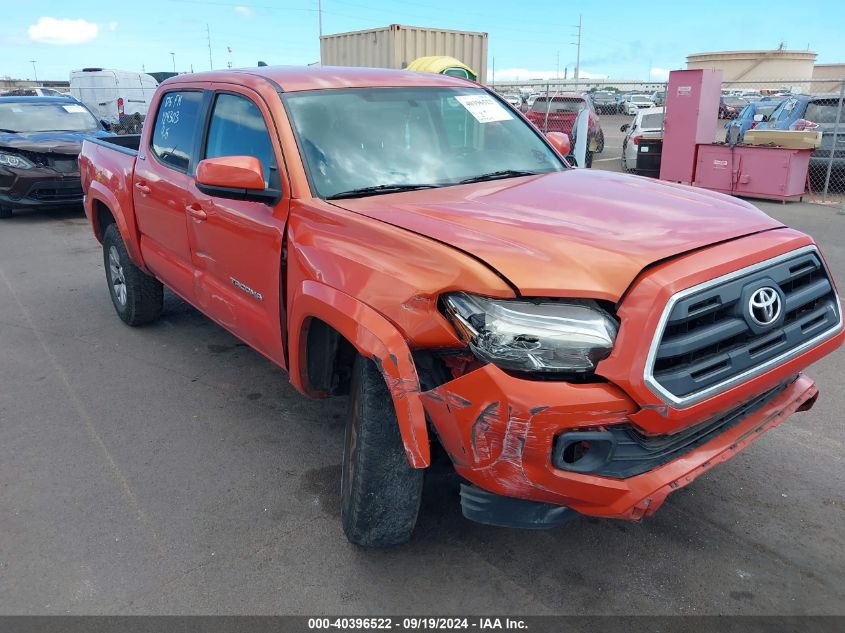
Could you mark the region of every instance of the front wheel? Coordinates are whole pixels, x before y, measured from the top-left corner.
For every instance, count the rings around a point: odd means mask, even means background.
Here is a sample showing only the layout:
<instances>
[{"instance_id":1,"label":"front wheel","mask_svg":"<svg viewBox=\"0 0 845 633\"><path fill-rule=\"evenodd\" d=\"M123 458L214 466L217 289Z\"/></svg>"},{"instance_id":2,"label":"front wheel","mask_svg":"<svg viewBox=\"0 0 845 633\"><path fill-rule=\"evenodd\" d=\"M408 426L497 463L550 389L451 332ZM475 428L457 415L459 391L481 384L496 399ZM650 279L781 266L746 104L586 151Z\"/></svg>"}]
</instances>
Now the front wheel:
<instances>
[{"instance_id":1,"label":"front wheel","mask_svg":"<svg viewBox=\"0 0 845 633\"><path fill-rule=\"evenodd\" d=\"M354 544L367 547L383 547L401 544L409 540L416 523L422 492L423 470L412 468L406 457L395 411L385 380L372 360L358 355L354 363L350 398L350 408L345 437L341 487L341 521L347 539Z\"/></svg>"},{"instance_id":2,"label":"front wheel","mask_svg":"<svg viewBox=\"0 0 845 633\"><path fill-rule=\"evenodd\" d=\"M143 272L130 260L120 233L116 224L110 224L104 233L103 242L104 263L111 299L118 316L128 325L137 326L155 321L161 314L163 306L163 286L159 281Z\"/></svg>"},{"instance_id":3,"label":"front wheel","mask_svg":"<svg viewBox=\"0 0 845 633\"><path fill-rule=\"evenodd\" d=\"M605 141L603 131L600 131L597 140L597 145L595 153L602 153L604 149L605 145Z\"/></svg>"}]
</instances>

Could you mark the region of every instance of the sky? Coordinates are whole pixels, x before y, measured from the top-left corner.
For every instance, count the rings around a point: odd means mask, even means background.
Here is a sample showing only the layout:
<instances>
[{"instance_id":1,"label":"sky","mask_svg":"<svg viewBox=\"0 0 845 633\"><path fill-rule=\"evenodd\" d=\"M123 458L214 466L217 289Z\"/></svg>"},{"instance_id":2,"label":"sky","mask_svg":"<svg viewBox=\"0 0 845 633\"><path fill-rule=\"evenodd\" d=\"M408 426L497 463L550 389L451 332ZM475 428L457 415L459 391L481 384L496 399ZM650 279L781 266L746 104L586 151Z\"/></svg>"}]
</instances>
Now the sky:
<instances>
[{"instance_id":1,"label":"sky","mask_svg":"<svg viewBox=\"0 0 845 633\"><path fill-rule=\"evenodd\" d=\"M575 66L577 21L582 15L581 75L625 79L664 79L669 69L684 68L686 54L708 51L776 48L782 41L789 49L817 51L817 63L845 62L845 0L775 1L726 3L652 0L647 2L539 0L523 4L514 0L407 0L322 0L322 27L325 34L385 26L391 23L489 33L489 68L495 66L496 81L562 76L567 68L570 77ZM173 71L207 70L212 63L215 68L256 66L258 59L270 64L307 64L319 60L317 0L146 0L133 2L81 0L0 0L0 77L52 80L67 79L71 69L94 66L132 70Z\"/></svg>"}]
</instances>

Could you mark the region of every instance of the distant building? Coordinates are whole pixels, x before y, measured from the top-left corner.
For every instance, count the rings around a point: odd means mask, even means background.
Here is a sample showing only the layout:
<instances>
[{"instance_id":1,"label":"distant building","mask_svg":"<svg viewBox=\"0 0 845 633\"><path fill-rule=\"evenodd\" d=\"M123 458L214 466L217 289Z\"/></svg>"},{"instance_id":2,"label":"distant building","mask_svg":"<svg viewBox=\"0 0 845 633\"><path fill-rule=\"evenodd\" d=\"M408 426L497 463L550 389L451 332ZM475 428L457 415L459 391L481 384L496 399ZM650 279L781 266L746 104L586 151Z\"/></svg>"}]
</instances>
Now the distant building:
<instances>
[{"instance_id":1,"label":"distant building","mask_svg":"<svg viewBox=\"0 0 845 633\"><path fill-rule=\"evenodd\" d=\"M813 78L814 63L817 56L816 52L780 49L696 53L687 56L687 69L722 69L724 82L734 83L734 87L768 87L778 87L783 84L794 85ZM740 85L748 81L747 86Z\"/></svg>"},{"instance_id":2,"label":"distant building","mask_svg":"<svg viewBox=\"0 0 845 633\"><path fill-rule=\"evenodd\" d=\"M842 82L845 81L845 63L832 63L830 64L816 64L813 69L814 90L818 92L839 92ZM821 80L832 80L830 81L819 81Z\"/></svg>"}]
</instances>

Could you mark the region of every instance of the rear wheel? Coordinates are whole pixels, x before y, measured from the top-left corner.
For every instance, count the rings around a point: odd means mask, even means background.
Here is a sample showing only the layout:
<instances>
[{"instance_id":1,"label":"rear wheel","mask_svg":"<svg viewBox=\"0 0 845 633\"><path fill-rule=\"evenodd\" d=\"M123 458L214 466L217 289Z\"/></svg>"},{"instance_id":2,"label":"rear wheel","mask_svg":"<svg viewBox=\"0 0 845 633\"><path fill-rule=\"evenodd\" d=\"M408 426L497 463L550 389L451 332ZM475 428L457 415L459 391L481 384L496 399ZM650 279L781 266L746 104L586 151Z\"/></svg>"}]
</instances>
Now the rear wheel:
<instances>
[{"instance_id":1,"label":"rear wheel","mask_svg":"<svg viewBox=\"0 0 845 633\"><path fill-rule=\"evenodd\" d=\"M140 270L129 258L119 230L115 224L110 224L105 231L103 239L104 264L111 298L118 316L131 327L153 322L160 316L163 305L163 286L159 281Z\"/></svg>"},{"instance_id":2,"label":"rear wheel","mask_svg":"<svg viewBox=\"0 0 845 633\"><path fill-rule=\"evenodd\" d=\"M385 547L409 541L416 522L422 493L423 470L411 467L407 460L392 400L383 376L371 360L358 355L354 363L350 397L350 410L346 430L341 488L341 518L344 532L350 542L364 547Z\"/></svg>"},{"instance_id":3,"label":"rear wheel","mask_svg":"<svg viewBox=\"0 0 845 633\"><path fill-rule=\"evenodd\" d=\"M12 217L12 209L8 207L0 207L0 219L8 219Z\"/></svg>"},{"instance_id":4,"label":"rear wheel","mask_svg":"<svg viewBox=\"0 0 845 633\"><path fill-rule=\"evenodd\" d=\"M604 149L605 145L605 141L603 131L600 131L598 135L597 141L597 145L595 153L602 153Z\"/></svg>"}]
</instances>

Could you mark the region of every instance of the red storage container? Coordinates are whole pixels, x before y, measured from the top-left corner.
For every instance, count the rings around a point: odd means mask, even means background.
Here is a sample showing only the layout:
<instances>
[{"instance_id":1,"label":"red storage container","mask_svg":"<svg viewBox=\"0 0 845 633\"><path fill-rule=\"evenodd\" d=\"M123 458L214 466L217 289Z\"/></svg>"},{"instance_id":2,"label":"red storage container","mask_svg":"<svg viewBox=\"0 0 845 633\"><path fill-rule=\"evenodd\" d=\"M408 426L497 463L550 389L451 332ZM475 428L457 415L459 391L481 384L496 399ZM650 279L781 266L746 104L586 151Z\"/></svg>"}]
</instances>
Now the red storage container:
<instances>
[{"instance_id":1,"label":"red storage container","mask_svg":"<svg viewBox=\"0 0 845 633\"><path fill-rule=\"evenodd\" d=\"M692 184L694 177L696 146L703 143L713 143L716 133L722 76L722 70L677 70L670 73L666 94L662 156L660 171L660 179L687 184Z\"/></svg>"},{"instance_id":2,"label":"red storage container","mask_svg":"<svg viewBox=\"0 0 845 633\"><path fill-rule=\"evenodd\" d=\"M725 145L698 145L694 185L717 191L742 196L778 200L792 200L800 198L804 192L811 149L793 149L744 145L732 147Z\"/></svg>"}]
</instances>

